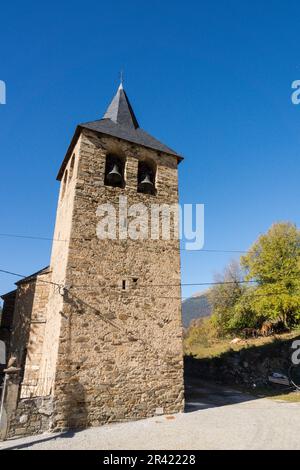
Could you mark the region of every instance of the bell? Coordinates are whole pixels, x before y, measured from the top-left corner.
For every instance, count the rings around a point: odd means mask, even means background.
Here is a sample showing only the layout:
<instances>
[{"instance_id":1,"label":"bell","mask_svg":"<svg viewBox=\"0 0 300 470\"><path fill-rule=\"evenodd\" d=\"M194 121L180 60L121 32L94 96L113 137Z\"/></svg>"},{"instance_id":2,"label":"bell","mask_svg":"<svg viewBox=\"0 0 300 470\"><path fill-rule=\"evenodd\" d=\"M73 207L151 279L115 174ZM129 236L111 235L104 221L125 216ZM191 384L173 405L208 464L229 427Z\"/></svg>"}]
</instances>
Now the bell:
<instances>
[{"instance_id":1,"label":"bell","mask_svg":"<svg viewBox=\"0 0 300 470\"><path fill-rule=\"evenodd\" d=\"M117 164L114 164L113 168L112 169L108 174L107 176L107 180L112 184L120 184L122 181L122 176L119 171L119 168Z\"/></svg>"},{"instance_id":2,"label":"bell","mask_svg":"<svg viewBox=\"0 0 300 470\"><path fill-rule=\"evenodd\" d=\"M143 179L139 184L139 189L143 192L147 194L152 194L153 192L154 186L149 176L149 173L147 173Z\"/></svg>"}]
</instances>

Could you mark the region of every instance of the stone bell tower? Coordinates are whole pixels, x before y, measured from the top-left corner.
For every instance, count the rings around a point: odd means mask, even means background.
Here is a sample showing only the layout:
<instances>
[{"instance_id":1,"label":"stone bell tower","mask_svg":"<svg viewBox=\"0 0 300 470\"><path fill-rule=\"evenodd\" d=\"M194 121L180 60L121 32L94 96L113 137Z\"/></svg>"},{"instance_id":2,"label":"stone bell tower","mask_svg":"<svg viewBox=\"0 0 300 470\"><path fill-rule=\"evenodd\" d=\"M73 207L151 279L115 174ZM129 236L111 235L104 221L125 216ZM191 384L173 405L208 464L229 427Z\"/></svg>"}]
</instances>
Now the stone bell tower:
<instances>
[{"instance_id":1,"label":"stone bell tower","mask_svg":"<svg viewBox=\"0 0 300 470\"><path fill-rule=\"evenodd\" d=\"M123 235L128 223L120 218L119 206L120 196L126 197L128 207L142 203L150 212L153 204L175 205L178 201L178 165L182 157L141 129L121 84L102 119L78 125L56 179L61 182L51 261L52 275L45 333L38 384L38 396L52 395L54 403L53 429L93 426L108 422L148 417L157 414L183 411L183 370L179 240L147 237L134 239ZM109 204L116 208L115 217L117 230L115 239L100 239L98 233L99 207L104 204Z\"/></svg>"}]
</instances>

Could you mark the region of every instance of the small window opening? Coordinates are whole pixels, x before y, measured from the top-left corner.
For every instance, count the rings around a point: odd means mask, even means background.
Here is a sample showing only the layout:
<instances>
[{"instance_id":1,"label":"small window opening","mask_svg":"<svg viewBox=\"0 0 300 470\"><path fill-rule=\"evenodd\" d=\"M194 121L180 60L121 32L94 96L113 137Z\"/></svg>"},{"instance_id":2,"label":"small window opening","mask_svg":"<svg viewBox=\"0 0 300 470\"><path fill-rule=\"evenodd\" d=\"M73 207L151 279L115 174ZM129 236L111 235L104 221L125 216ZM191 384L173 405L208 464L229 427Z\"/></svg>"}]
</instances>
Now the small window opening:
<instances>
[{"instance_id":1,"label":"small window opening","mask_svg":"<svg viewBox=\"0 0 300 470\"><path fill-rule=\"evenodd\" d=\"M125 164L124 160L114 155L107 155L106 159L105 172L105 177L104 184L107 186L117 187L124 188L125 186L124 174Z\"/></svg>"},{"instance_id":2,"label":"small window opening","mask_svg":"<svg viewBox=\"0 0 300 470\"><path fill-rule=\"evenodd\" d=\"M125 290L126 290L126 280L123 280L122 283L122 289Z\"/></svg>"},{"instance_id":3,"label":"small window opening","mask_svg":"<svg viewBox=\"0 0 300 470\"><path fill-rule=\"evenodd\" d=\"M150 165L142 161L140 161L138 165L138 186L137 191L140 193L154 195L156 194L155 183L155 172Z\"/></svg>"}]
</instances>

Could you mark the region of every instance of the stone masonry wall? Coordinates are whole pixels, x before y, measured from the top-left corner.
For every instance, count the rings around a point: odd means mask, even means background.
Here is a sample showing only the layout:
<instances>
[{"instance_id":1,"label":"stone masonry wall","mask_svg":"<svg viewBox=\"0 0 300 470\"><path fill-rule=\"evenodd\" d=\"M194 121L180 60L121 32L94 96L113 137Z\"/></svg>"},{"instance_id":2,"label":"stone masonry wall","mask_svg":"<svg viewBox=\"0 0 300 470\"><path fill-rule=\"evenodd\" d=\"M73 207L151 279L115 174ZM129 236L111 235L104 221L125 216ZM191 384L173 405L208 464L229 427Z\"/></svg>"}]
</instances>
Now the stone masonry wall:
<instances>
[{"instance_id":1,"label":"stone masonry wall","mask_svg":"<svg viewBox=\"0 0 300 470\"><path fill-rule=\"evenodd\" d=\"M17 290L14 310L12 330L10 345L10 355L16 357L18 366L24 369L25 365L24 376L28 373L33 376L40 362L40 357L41 347L44 337L45 313L46 306L48 301L49 287L48 283L51 277L50 272L46 271L29 280L19 283Z\"/></svg>"},{"instance_id":2,"label":"stone masonry wall","mask_svg":"<svg viewBox=\"0 0 300 470\"><path fill-rule=\"evenodd\" d=\"M49 295L50 287L49 281L51 281L51 272L47 271L38 275L34 283L35 287L32 309L30 317L30 322L28 335L28 339L26 347L27 350L23 380L21 384L21 388L20 397L22 398L38 396L37 386L40 368L42 350L44 341L46 321L46 312Z\"/></svg>"},{"instance_id":3,"label":"stone masonry wall","mask_svg":"<svg viewBox=\"0 0 300 470\"><path fill-rule=\"evenodd\" d=\"M18 366L21 366L26 350L28 343L30 324L33 305L35 292L35 280L27 283L24 283L18 286L16 297L10 343L10 356L16 357Z\"/></svg>"},{"instance_id":4,"label":"stone masonry wall","mask_svg":"<svg viewBox=\"0 0 300 470\"><path fill-rule=\"evenodd\" d=\"M18 404L18 407L13 416L10 420L8 432L6 438L11 438L11 437L32 435L41 433L49 429L51 425L51 416L53 411L52 404L52 397L45 397L41 398L21 399Z\"/></svg>"},{"instance_id":5,"label":"stone masonry wall","mask_svg":"<svg viewBox=\"0 0 300 470\"><path fill-rule=\"evenodd\" d=\"M16 294L16 290L15 290L3 296L2 297L4 301L0 325L0 341L4 341L6 351L5 352L6 356L5 357L6 363L8 359L10 352L10 344L11 332L13 321L15 302ZM0 364L0 386L4 378L4 370L7 366L4 364ZM0 394L1 397L1 391Z\"/></svg>"},{"instance_id":6,"label":"stone masonry wall","mask_svg":"<svg viewBox=\"0 0 300 470\"><path fill-rule=\"evenodd\" d=\"M4 402L5 415L7 420L0 432L1 438L38 433L48 429L49 425L48 420L43 412L39 416L39 409L44 409L40 406L42 398L38 401L31 397L37 397L37 383L39 372L46 320L45 312L47 307L51 275L50 270L45 270L36 276L18 283L14 312L10 349L10 356L15 357L16 361L13 365L19 367L20 371L7 374Z\"/></svg>"},{"instance_id":7,"label":"stone masonry wall","mask_svg":"<svg viewBox=\"0 0 300 470\"><path fill-rule=\"evenodd\" d=\"M74 167L71 171L71 160L67 167L67 177L65 182L63 179L60 189L52 250L50 267L52 272L51 282L54 283L50 286L49 299L47 307L47 322L45 332L45 339L43 347L38 384L37 389L39 396L47 396L53 392L53 388L56 369L63 304L62 290L58 286L64 286L66 281L66 269L69 251L69 242L72 223L74 196L75 185L79 151L81 139L79 139L73 151L74 160L73 158Z\"/></svg>"},{"instance_id":8,"label":"stone masonry wall","mask_svg":"<svg viewBox=\"0 0 300 470\"><path fill-rule=\"evenodd\" d=\"M111 202L117 207L120 195L127 195L129 204L143 202L148 208L151 204L178 203L177 161L174 157L111 137L100 136L88 131L83 131L76 158L73 187L69 188L70 194L74 189L74 202L70 202L69 209L72 213L72 221L67 220L71 235L68 253L61 254L64 264L66 259L65 283L68 287L64 295L52 302L53 314L58 316L57 308L61 308L60 319L60 333L54 391L54 410L53 429L59 429L97 425L108 422L152 416L156 413L171 413L183 410L183 376L179 240L99 240L95 232L100 218L96 215L98 204ZM126 185L125 189L103 186L106 153L114 153L126 159ZM157 197L137 193L137 171L139 158L150 160L157 165L156 187ZM53 254L52 259L53 279L57 279L62 272L61 261L55 260ZM62 219L63 209L59 208L58 220ZM126 281L126 289L122 288L122 281Z\"/></svg>"}]
</instances>

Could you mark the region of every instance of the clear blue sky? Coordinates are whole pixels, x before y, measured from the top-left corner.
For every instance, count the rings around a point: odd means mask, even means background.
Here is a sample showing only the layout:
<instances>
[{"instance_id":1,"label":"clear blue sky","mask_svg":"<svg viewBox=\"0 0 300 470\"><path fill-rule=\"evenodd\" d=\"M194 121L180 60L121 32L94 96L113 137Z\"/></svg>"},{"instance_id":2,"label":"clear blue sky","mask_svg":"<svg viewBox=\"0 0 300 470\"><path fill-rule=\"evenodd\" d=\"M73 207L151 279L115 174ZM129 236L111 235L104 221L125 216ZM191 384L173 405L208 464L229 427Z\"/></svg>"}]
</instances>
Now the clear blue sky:
<instances>
[{"instance_id":1,"label":"clear blue sky","mask_svg":"<svg viewBox=\"0 0 300 470\"><path fill-rule=\"evenodd\" d=\"M1 232L52 237L58 190L56 174L77 123L100 118L116 89L120 68L125 69L125 87L142 127L184 155L186 160L180 165L180 202L205 203L205 249L245 249L275 221L290 220L300 225L300 106L293 105L290 98L292 81L300 78L300 6L298 1L181 1L171 0L142 2L135 0L110 1L34 2L29 0L2 4L0 38L0 79L7 83L7 104L0 106L1 198L0 212ZM35 241L0 237L0 267L27 275L48 264L51 244L46 241ZM233 255L187 252L182 255L183 282L211 281L214 272L222 269ZM13 289L15 279L11 276L0 274L0 293ZM196 287L183 289L183 294L188 295L200 289Z\"/></svg>"}]
</instances>

